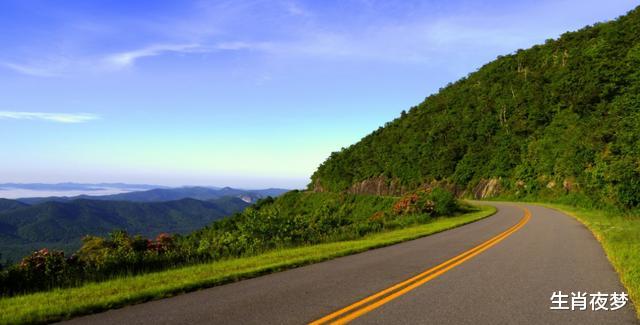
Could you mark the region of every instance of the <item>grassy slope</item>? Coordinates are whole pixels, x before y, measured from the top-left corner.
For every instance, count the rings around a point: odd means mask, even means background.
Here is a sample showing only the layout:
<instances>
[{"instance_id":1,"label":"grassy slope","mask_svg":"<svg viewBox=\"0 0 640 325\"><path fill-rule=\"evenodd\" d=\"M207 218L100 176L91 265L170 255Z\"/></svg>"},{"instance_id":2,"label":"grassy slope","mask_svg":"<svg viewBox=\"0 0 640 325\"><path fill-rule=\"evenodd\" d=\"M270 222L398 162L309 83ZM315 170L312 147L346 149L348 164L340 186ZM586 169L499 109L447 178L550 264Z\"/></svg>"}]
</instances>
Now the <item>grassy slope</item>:
<instances>
[{"instance_id":1,"label":"grassy slope","mask_svg":"<svg viewBox=\"0 0 640 325\"><path fill-rule=\"evenodd\" d=\"M186 267L177 269L131 277L126 277L99 283L94 283L76 288L64 289L0 299L0 324L31 323L45 323L80 315L87 314L125 305L171 296L177 294L308 264L422 237L469 223L491 215L495 212L495 208L485 206L479 211L453 217L437 219L430 223L387 232L373 234L358 240L346 241L277 250L260 255Z\"/></svg>"},{"instance_id":2,"label":"grassy slope","mask_svg":"<svg viewBox=\"0 0 640 325\"><path fill-rule=\"evenodd\" d=\"M591 209L579 208L567 205L558 204L536 203L537 204L559 210L574 217L586 226L594 235L603 247L610 261L616 270L620 277L621 281L626 288L631 299L634 303L639 320L640 318L640 219L636 216L624 216L611 212Z\"/></svg>"}]
</instances>

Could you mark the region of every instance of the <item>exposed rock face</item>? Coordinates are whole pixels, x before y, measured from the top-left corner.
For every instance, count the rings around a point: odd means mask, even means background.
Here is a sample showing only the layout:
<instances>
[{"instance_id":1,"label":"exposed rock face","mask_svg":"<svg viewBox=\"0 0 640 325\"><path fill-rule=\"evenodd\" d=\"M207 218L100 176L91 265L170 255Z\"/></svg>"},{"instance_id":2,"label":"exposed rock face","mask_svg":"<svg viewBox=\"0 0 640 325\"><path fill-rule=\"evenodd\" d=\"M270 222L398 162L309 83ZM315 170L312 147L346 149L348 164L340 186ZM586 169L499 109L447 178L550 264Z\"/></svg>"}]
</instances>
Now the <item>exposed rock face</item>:
<instances>
[{"instance_id":1,"label":"exposed rock face","mask_svg":"<svg viewBox=\"0 0 640 325\"><path fill-rule=\"evenodd\" d=\"M355 183L345 192L355 194L387 196L402 196L416 190L423 190L428 192L436 188L442 188L448 190L457 197L466 197L471 194L475 199L484 199L500 195L504 190L500 178L481 179L473 189L466 189L449 182L432 180L417 187L409 187L402 185L398 179L390 179L383 176L379 176ZM562 183L562 188L567 192L578 191L578 185L573 179L565 179ZM541 183L549 189L560 189L560 183L553 180L545 181ZM518 180L514 182L516 193L527 188L527 184L523 180ZM326 192L318 180L312 183L311 190L315 192Z\"/></svg>"},{"instance_id":2,"label":"exposed rock face","mask_svg":"<svg viewBox=\"0 0 640 325\"><path fill-rule=\"evenodd\" d=\"M352 185L348 192L354 194L367 194L371 195L392 196L400 196L406 193L407 191L406 187L400 185L400 182L396 179L390 181L385 177L381 176L359 182Z\"/></svg>"},{"instance_id":3,"label":"exposed rock face","mask_svg":"<svg viewBox=\"0 0 640 325\"><path fill-rule=\"evenodd\" d=\"M474 188L473 192L476 199L483 199L494 196L500 193L501 188L500 187L500 179L496 178L485 180L481 180Z\"/></svg>"},{"instance_id":4,"label":"exposed rock face","mask_svg":"<svg viewBox=\"0 0 640 325\"><path fill-rule=\"evenodd\" d=\"M451 183L434 180L423 184L417 187L409 187L402 185L398 179L390 179L384 176L380 176L360 181L351 185L351 187L345 192L353 194L378 195L381 196L402 196L410 192L417 190L424 190L428 192L438 187L443 188L453 193L458 197L462 197L467 194L465 190ZM324 192L325 190L318 180L312 184L312 190L315 192Z\"/></svg>"}]
</instances>

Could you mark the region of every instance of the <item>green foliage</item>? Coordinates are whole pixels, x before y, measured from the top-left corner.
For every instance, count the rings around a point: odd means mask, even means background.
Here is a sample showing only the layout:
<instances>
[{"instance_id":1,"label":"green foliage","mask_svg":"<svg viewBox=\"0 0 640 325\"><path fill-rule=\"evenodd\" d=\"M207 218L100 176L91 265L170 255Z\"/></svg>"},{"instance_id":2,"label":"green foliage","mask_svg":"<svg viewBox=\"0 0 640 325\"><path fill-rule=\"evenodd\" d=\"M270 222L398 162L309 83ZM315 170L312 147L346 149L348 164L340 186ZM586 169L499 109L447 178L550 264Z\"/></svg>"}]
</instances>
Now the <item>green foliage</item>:
<instances>
[{"instance_id":1,"label":"green foliage","mask_svg":"<svg viewBox=\"0 0 640 325\"><path fill-rule=\"evenodd\" d=\"M444 215L449 215L453 213L459 209L457 202L454 195L450 192L440 188L436 188L429 194L429 199L433 202L434 206L434 213L441 216Z\"/></svg>"},{"instance_id":2,"label":"green foliage","mask_svg":"<svg viewBox=\"0 0 640 325\"><path fill-rule=\"evenodd\" d=\"M390 197L368 196L328 193L313 193L292 191L274 200L270 198L259 201L256 205L233 217L216 222L203 229L183 238L182 246L185 251L198 253L214 259L255 254L270 249L306 244L356 238L370 232L381 230L384 222L380 220L370 220L371 216L380 211L389 211L395 199Z\"/></svg>"},{"instance_id":3,"label":"green foliage","mask_svg":"<svg viewBox=\"0 0 640 325\"><path fill-rule=\"evenodd\" d=\"M460 210L460 207L453 193L440 188L436 188L431 190L421 190L405 195L394 204L393 211L396 215L402 215L423 214L431 217L434 216L442 216L451 215Z\"/></svg>"},{"instance_id":4,"label":"green foliage","mask_svg":"<svg viewBox=\"0 0 640 325\"><path fill-rule=\"evenodd\" d=\"M410 190L435 181L453 184L468 193L482 180L497 178L503 179L503 190L522 195L570 195L581 193L594 203L630 208L640 205L640 64L640 7L617 20L588 27L576 32L566 33L558 39L501 57L468 76L444 88L404 114L365 137L356 144L332 154L315 172L309 187L337 192L347 190L354 184L381 176Z\"/></svg>"},{"instance_id":5,"label":"green foliage","mask_svg":"<svg viewBox=\"0 0 640 325\"><path fill-rule=\"evenodd\" d=\"M206 201L190 199L164 202L125 202L80 199L68 202L48 202L29 206L13 200L0 200L0 252L5 256L16 260L34 250L44 246L72 252L80 247L80 239L87 234L104 236L117 229L124 229L131 233L141 234L145 236L154 236L161 232L187 233L203 227L214 221L243 210L250 205L236 197Z\"/></svg>"},{"instance_id":6,"label":"green foliage","mask_svg":"<svg viewBox=\"0 0 640 325\"><path fill-rule=\"evenodd\" d=\"M24 259L22 263L0 273L0 286L3 295L7 295L75 285L90 281L98 281L120 276L160 270L175 266L254 255L279 248L356 239L371 233L429 222L433 216L454 215L459 209L452 194L436 188L433 192L416 194L416 202L421 208L394 213L394 209L404 198L338 193L316 193L293 191L276 199L266 198L246 210L231 217L217 221L202 229L186 236L173 236L162 233L152 240L139 235L133 237L124 231L112 231L108 237L84 236L82 246L72 257L66 258L62 252L39 251Z\"/></svg>"},{"instance_id":7,"label":"green foliage","mask_svg":"<svg viewBox=\"0 0 640 325\"><path fill-rule=\"evenodd\" d=\"M116 276L139 273L162 269L167 267L186 263L185 259L177 251L174 236L162 233L153 241L140 236L131 236L123 231L114 231L106 238L94 236L87 236L83 238L83 246L73 255L67 258L62 251L42 249L24 257L19 264L11 266L0 273L0 295L10 295L54 288L73 286L84 282L108 279Z\"/></svg>"},{"instance_id":8,"label":"green foliage","mask_svg":"<svg viewBox=\"0 0 640 325\"><path fill-rule=\"evenodd\" d=\"M31 285L48 287L64 281L70 274L73 262L68 264L63 252L57 251L50 251L46 249L42 249L31 254L23 259L18 268L22 271L24 278L23 282Z\"/></svg>"},{"instance_id":9,"label":"green foliage","mask_svg":"<svg viewBox=\"0 0 640 325\"><path fill-rule=\"evenodd\" d=\"M99 283L89 283L76 287L17 296L0 298L0 310L5 312L0 313L0 324L38 324L50 323L74 317L166 297L213 286L266 274L360 252L425 236L463 225L486 217L496 212L495 208L484 206L469 213L449 218L440 218L428 223L391 231L372 234L354 241L344 241L274 250L260 255L204 263L136 276L119 277Z\"/></svg>"}]
</instances>

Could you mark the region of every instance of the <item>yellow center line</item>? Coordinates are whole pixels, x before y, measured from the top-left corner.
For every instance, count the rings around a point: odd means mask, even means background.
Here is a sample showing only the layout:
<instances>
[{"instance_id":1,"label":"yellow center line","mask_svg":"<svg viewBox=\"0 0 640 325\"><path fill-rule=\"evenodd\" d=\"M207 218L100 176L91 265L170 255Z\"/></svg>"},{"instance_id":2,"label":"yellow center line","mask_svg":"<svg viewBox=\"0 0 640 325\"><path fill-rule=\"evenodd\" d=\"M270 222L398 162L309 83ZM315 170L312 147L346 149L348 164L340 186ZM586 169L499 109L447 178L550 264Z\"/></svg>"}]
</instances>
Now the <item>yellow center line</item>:
<instances>
[{"instance_id":1,"label":"yellow center line","mask_svg":"<svg viewBox=\"0 0 640 325\"><path fill-rule=\"evenodd\" d=\"M310 323L310 325L316 325L329 323L336 324L344 324L373 310L402 295L441 275L493 246L521 228L528 222L531 217L529 209L523 208L524 212L523 218L515 225L501 233L479 245L452 258L413 277L365 298L337 311Z\"/></svg>"}]
</instances>

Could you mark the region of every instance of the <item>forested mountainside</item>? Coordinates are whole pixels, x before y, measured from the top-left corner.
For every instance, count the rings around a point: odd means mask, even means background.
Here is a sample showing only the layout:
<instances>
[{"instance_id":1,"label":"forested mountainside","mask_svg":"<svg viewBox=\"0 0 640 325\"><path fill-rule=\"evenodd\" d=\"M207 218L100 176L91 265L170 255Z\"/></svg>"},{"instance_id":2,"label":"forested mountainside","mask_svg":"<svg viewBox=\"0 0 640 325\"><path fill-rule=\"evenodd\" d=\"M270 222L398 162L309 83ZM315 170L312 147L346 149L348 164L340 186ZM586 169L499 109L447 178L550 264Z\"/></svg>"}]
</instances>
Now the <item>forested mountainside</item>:
<instances>
[{"instance_id":1,"label":"forested mountainside","mask_svg":"<svg viewBox=\"0 0 640 325\"><path fill-rule=\"evenodd\" d=\"M15 200L13 200L0 198L0 213L7 211L9 211L28 206L29 205Z\"/></svg>"},{"instance_id":2,"label":"forested mountainside","mask_svg":"<svg viewBox=\"0 0 640 325\"><path fill-rule=\"evenodd\" d=\"M449 85L353 145L331 155L314 174L309 188L318 191L347 191L355 193L397 194L436 182L454 187L462 195L488 196L503 193L518 195L570 195L627 208L640 206L640 7L617 20L586 27L578 31L565 33L558 39L501 57L454 83Z\"/></svg>"},{"instance_id":3,"label":"forested mountainside","mask_svg":"<svg viewBox=\"0 0 640 325\"><path fill-rule=\"evenodd\" d=\"M48 202L31 206L12 200L0 200L0 256L17 260L32 251L43 247L63 249L71 252L81 246L81 238L87 235L104 236L115 230L124 230L132 234L139 234L153 238L160 233L187 233L203 227L214 221L241 211L250 205L240 199L228 197L210 201L203 201L192 199L184 199L175 201L146 203L142 202L107 201L81 199L68 202Z\"/></svg>"}]
</instances>

